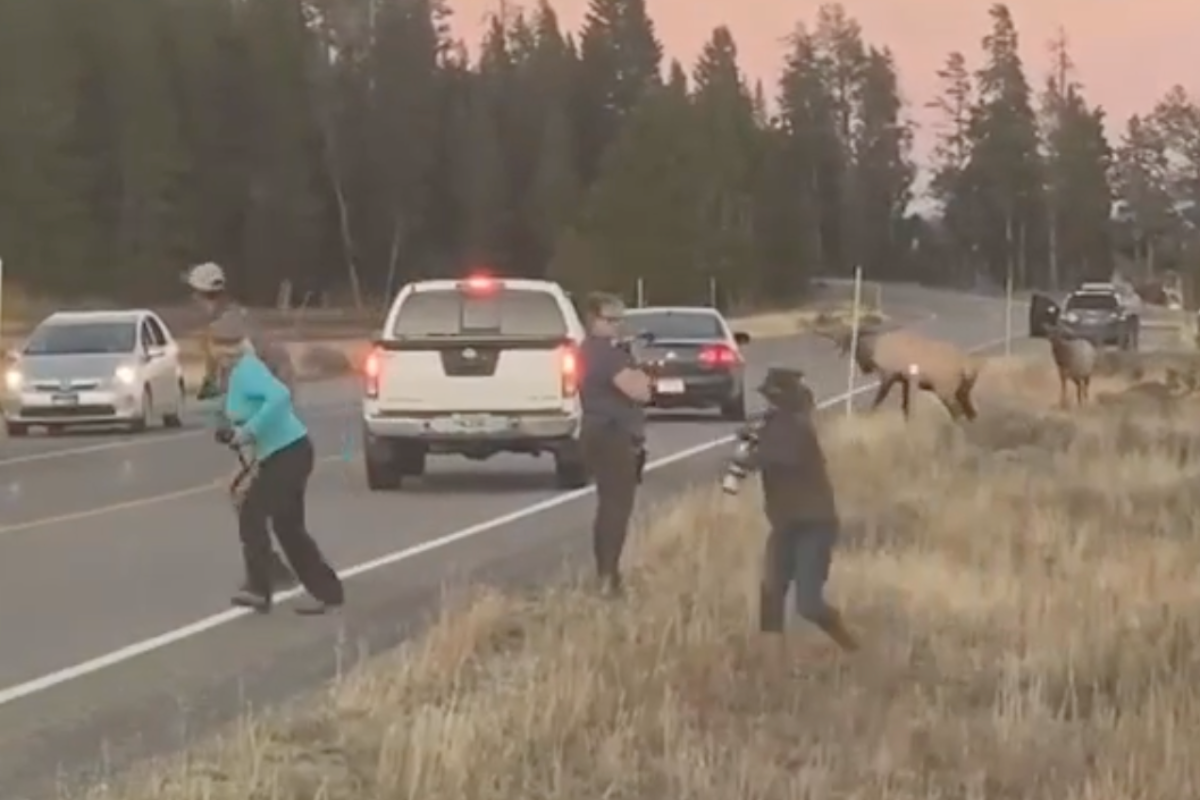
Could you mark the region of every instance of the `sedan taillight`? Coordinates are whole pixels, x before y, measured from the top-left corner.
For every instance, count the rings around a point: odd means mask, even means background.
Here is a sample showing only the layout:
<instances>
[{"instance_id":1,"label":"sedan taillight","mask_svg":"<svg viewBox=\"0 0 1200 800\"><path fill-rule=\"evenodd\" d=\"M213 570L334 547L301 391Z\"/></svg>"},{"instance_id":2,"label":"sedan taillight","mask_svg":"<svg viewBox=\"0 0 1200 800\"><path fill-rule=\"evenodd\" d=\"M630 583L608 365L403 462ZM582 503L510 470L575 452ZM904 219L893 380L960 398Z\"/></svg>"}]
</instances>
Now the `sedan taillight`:
<instances>
[{"instance_id":1,"label":"sedan taillight","mask_svg":"<svg viewBox=\"0 0 1200 800\"><path fill-rule=\"evenodd\" d=\"M733 348L724 344L706 347L699 353L699 362L705 366L715 368L730 368L741 363L740 354Z\"/></svg>"}]
</instances>

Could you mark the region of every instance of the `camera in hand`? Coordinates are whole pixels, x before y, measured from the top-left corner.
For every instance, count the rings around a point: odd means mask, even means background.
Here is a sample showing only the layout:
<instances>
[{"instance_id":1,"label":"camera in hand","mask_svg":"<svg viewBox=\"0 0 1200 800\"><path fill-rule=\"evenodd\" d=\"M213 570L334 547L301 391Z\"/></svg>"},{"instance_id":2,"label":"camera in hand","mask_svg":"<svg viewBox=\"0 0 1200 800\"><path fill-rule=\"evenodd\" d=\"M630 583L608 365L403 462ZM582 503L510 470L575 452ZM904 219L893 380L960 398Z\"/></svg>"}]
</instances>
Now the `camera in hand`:
<instances>
[{"instance_id":1,"label":"camera in hand","mask_svg":"<svg viewBox=\"0 0 1200 800\"><path fill-rule=\"evenodd\" d=\"M759 443L759 439L763 423L762 418L745 423L735 434L736 440L734 452L727 465L721 481L722 491L730 495L738 494L742 484L751 471L750 461Z\"/></svg>"}]
</instances>

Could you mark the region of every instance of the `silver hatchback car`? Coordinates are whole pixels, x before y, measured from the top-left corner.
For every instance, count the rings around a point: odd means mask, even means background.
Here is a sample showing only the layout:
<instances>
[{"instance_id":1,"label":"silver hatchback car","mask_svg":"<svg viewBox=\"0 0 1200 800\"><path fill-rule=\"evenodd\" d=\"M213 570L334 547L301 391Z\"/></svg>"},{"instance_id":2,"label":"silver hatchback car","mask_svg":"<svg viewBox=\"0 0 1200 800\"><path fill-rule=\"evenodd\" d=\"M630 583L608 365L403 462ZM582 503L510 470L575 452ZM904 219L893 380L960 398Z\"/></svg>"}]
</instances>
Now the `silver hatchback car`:
<instances>
[{"instance_id":1,"label":"silver hatchback car","mask_svg":"<svg viewBox=\"0 0 1200 800\"><path fill-rule=\"evenodd\" d=\"M142 431L152 418L159 418L167 428L181 426L186 396L179 346L156 313L145 310L93 312L56 312L36 327L21 348L13 355L6 371L3 410L6 433L11 436L24 436L32 425L55 431L74 425L119 425Z\"/></svg>"}]
</instances>

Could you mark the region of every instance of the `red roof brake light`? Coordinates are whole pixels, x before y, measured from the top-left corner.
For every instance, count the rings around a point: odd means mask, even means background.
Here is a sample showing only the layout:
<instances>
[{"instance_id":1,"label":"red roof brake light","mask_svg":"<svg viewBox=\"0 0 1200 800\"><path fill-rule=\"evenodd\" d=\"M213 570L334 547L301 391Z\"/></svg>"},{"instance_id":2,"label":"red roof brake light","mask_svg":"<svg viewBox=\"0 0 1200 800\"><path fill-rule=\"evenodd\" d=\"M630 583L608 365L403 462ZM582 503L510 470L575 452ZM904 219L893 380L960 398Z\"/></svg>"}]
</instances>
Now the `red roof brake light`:
<instances>
[{"instance_id":1,"label":"red roof brake light","mask_svg":"<svg viewBox=\"0 0 1200 800\"><path fill-rule=\"evenodd\" d=\"M699 355L699 360L704 366L714 368L731 368L741 363L741 358L737 350L727 345L721 344L703 348Z\"/></svg>"},{"instance_id":2,"label":"red roof brake light","mask_svg":"<svg viewBox=\"0 0 1200 800\"><path fill-rule=\"evenodd\" d=\"M458 285L461 289L473 294L489 294L497 290L500 285L496 279L488 275L473 275L468 277Z\"/></svg>"}]
</instances>

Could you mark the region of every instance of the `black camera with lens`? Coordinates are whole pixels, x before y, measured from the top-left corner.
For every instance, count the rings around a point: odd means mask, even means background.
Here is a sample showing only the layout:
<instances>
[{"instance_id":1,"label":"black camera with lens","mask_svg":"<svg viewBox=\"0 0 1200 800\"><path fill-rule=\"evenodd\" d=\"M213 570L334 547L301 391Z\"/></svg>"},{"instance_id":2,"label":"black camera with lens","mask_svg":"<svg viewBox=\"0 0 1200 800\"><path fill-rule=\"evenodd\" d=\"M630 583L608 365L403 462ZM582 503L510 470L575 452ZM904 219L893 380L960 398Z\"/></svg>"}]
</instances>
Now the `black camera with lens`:
<instances>
[{"instance_id":1,"label":"black camera with lens","mask_svg":"<svg viewBox=\"0 0 1200 800\"><path fill-rule=\"evenodd\" d=\"M722 491L731 495L738 494L742 484L753 470L752 460L759 443L765 419L759 418L746 423L736 432L734 452L727 464L721 480Z\"/></svg>"}]
</instances>

